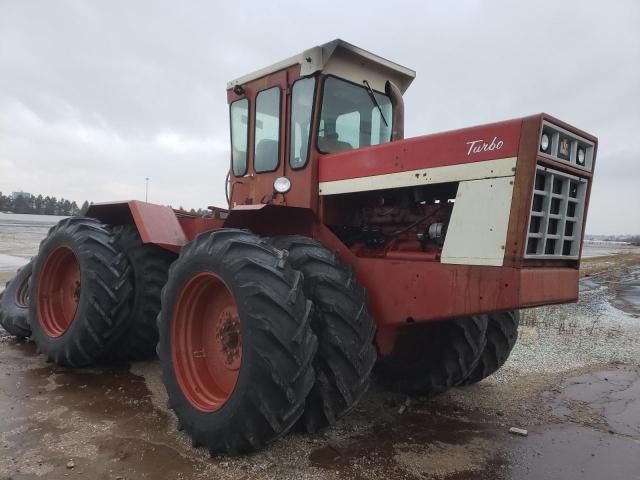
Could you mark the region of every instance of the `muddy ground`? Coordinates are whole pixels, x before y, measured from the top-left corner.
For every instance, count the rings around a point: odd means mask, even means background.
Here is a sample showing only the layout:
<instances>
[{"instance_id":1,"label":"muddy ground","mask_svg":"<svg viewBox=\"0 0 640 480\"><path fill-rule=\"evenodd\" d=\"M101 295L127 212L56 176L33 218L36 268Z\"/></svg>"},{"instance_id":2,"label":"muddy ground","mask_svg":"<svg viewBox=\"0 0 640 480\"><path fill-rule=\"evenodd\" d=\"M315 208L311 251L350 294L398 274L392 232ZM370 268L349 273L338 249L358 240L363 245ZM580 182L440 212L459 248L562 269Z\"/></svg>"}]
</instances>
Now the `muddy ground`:
<instances>
[{"instance_id":1,"label":"muddy ground","mask_svg":"<svg viewBox=\"0 0 640 480\"><path fill-rule=\"evenodd\" d=\"M175 418L168 412L157 360L116 367L103 366L79 370L60 369L46 363L30 342L20 342L0 333L0 479L72 478L111 479L365 479L369 478L434 479L640 479L640 256L633 251L611 256L590 258L583 262L580 303L525 311L518 343L504 368L478 385L454 389L434 399L412 398L386 392L374 385L358 408L337 426L320 435L291 434L264 452L237 458L209 458L204 449L192 449L189 440L176 430ZM46 225L4 228L0 217L0 276L7 277L36 250L38 235L46 233ZM529 430L526 437L509 434L510 426Z\"/></svg>"}]
</instances>

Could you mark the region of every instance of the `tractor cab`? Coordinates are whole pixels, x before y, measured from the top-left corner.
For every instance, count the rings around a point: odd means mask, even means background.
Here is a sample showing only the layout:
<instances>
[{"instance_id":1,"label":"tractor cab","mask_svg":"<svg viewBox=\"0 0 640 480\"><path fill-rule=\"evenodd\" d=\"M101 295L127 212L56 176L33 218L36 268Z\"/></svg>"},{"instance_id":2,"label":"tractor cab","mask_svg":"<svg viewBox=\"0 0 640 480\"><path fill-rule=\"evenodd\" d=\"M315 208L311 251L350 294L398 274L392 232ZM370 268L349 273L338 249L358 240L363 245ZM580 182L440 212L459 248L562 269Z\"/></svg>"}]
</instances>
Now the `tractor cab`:
<instances>
[{"instance_id":1,"label":"tractor cab","mask_svg":"<svg viewBox=\"0 0 640 480\"><path fill-rule=\"evenodd\" d=\"M317 159L324 154L347 151L389 142L402 137L403 113L402 95L415 77L415 72L341 40L335 40L228 83L227 92L230 109L231 143L230 206L272 203L317 209Z\"/></svg>"}]
</instances>

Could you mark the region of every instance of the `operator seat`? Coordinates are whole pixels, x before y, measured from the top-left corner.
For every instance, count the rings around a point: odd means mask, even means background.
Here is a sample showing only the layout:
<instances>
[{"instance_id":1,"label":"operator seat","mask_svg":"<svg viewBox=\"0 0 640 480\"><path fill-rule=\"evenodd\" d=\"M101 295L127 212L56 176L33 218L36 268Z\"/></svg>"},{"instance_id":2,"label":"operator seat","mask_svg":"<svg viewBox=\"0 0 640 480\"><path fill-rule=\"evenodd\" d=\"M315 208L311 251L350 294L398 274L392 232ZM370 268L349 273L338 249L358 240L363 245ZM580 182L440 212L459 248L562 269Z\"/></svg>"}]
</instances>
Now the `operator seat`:
<instances>
[{"instance_id":1,"label":"operator seat","mask_svg":"<svg viewBox=\"0 0 640 480\"><path fill-rule=\"evenodd\" d=\"M273 169L278 163L278 140L262 139L257 144L255 153L254 164L256 171L268 171Z\"/></svg>"},{"instance_id":2,"label":"operator seat","mask_svg":"<svg viewBox=\"0 0 640 480\"><path fill-rule=\"evenodd\" d=\"M344 141L340 141L337 133L327 134L326 132L325 135L318 137L318 146L321 151L327 153L331 153L354 149L349 143Z\"/></svg>"}]
</instances>

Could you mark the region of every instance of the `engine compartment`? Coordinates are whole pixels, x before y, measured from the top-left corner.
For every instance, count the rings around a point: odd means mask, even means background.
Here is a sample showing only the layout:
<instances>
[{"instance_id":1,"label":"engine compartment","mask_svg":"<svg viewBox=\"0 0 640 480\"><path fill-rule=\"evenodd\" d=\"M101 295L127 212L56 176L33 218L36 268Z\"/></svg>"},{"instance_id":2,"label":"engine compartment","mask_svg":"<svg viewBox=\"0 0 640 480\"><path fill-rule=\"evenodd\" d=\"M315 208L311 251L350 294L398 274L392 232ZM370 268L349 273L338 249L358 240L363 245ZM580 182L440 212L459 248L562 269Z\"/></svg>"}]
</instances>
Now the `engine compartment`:
<instances>
[{"instance_id":1,"label":"engine compartment","mask_svg":"<svg viewBox=\"0 0 640 480\"><path fill-rule=\"evenodd\" d=\"M439 260L456 196L459 182L453 182L431 185L342 194L324 197L323 204L326 223L336 236L341 239L358 257L368 257L429 260L434 261Z\"/></svg>"}]
</instances>

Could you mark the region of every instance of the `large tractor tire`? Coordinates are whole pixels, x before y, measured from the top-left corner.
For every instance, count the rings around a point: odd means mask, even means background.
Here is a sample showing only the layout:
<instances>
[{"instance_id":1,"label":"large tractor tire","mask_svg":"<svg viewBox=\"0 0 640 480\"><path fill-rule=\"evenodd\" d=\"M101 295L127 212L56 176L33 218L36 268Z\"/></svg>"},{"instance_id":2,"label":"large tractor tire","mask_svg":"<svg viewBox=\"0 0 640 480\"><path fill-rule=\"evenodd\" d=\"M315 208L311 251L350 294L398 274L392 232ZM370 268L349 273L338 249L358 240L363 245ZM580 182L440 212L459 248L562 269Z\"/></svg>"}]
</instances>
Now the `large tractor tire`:
<instances>
[{"instance_id":1,"label":"large tractor tire","mask_svg":"<svg viewBox=\"0 0 640 480\"><path fill-rule=\"evenodd\" d=\"M62 220L50 230L48 235L42 242L34 263L29 295L29 313L32 336L38 348L50 361L62 366L79 367L90 365L100 359L125 332L132 290L129 265L125 254L117 247L114 237L107 227L94 219L75 217Z\"/></svg>"},{"instance_id":2,"label":"large tractor tire","mask_svg":"<svg viewBox=\"0 0 640 480\"><path fill-rule=\"evenodd\" d=\"M393 354L381 357L376 368L377 373L383 385L390 389L408 394L435 395L460 384L468 377L478 364L486 342L487 315L457 318L438 322L404 326L398 334Z\"/></svg>"},{"instance_id":3,"label":"large tractor tire","mask_svg":"<svg viewBox=\"0 0 640 480\"><path fill-rule=\"evenodd\" d=\"M305 431L312 433L333 424L352 409L368 388L372 369L378 356L373 342L375 333L375 322L368 312L366 293L356 280L352 268L342 263L336 253L327 250L320 242L304 236L284 236L271 239L270 243L279 249L289 251L288 260L291 266L304 274L304 293L314 304L311 326L319 341L318 351L313 362L316 378L314 386L306 401L305 411L299 422Z\"/></svg>"},{"instance_id":4,"label":"large tractor tire","mask_svg":"<svg viewBox=\"0 0 640 480\"><path fill-rule=\"evenodd\" d=\"M476 383L496 372L505 363L517 341L520 312L516 310L490 315L486 334L487 342L477 365L469 376L463 383L467 385Z\"/></svg>"},{"instance_id":5,"label":"large tractor tire","mask_svg":"<svg viewBox=\"0 0 640 480\"><path fill-rule=\"evenodd\" d=\"M283 255L258 237L246 231L223 229L210 233L203 233L183 248L178 259L171 266L168 281L162 292L162 309L157 321L160 337L158 352L170 408L174 410L181 428L190 436L194 446L206 446L211 454L235 454L258 450L286 434L303 414L305 400L314 383L312 360L317 349L317 340L310 327L312 305L303 294L303 275L289 266Z\"/></svg>"},{"instance_id":6,"label":"large tractor tire","mask_svg":"<svg viewBox=\"0 0 640 480\"><path fill-rule=\"evenodd\" d=\"M137 229L134 225L122 225L114 228L115 242L119 249L125 253L130 263L134 290L131 300L130 312L126 332L113 346L109 356L114 359L142 360L155 356L158 342L157 317L160 310L161 302L160 297L162 288L166 282L170 265L175 260L176 255L153 244L143 244Z\"/></svg>"},{"instance_id":7,"label":"large tractor tire","mask_svg":"<svg viewBox=\"0 0 640 480\"><path fill-rule=\"evenodd\" d=\"M7 282L5 290L0 293L0 325L11 335L21 338L28 338L31 334L28 317L29 307L29 283L32 272L32 260L26 265L20 268L14 277Z\"/></svg>"}]
</instances>

